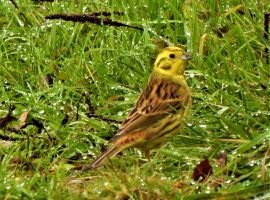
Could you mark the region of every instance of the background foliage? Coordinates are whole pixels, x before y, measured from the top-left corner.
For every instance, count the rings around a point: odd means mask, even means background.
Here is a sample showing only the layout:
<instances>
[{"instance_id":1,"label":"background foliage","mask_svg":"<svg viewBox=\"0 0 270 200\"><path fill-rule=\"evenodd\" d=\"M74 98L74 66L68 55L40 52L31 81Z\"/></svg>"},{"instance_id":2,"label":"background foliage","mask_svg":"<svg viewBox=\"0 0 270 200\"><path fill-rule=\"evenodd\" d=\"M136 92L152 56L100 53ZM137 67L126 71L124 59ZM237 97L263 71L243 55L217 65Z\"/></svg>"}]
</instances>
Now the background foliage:
<instances>
[{"instance_id":1,"label":"background foliage","mask_svg":"<svg viewBox=\"0 0 270 200\"><path fill-rule=\"evenodd\" d=\"M268 1L230 0L232 1L159 0L154 2L149 0L138 1L91 1L87 0L42 2L26 0L17 0L17 9L11 1L0 0L0 88L1 100L0 104L1 130L0 157L0 196L4 199L101 199L210 199L219 198L228 199L269 198L269 167L270 163L269 138L270 105L269 100L269 65L266 60L265 48L269 48L269 41L264 36L264 13L269 12L270 6ZM127 150L113 159L104 167L83 173L72 168L89 162L102 151L106 143L115 132L147 82L156 52L155 42L161 39L168 41L172 44L181 44L195 57L185 73L192 91L193 107L185 127L181 134L171 140L162 148L153 152L151 163L137 150ZM45 16L58 13L90 13L99 11L122 11L125 15L112 14L110 19L143 28L144 31L123 27L101 26L89 23L77 23L60 20L45 20ZM196 166L207 157L214 173L203 181L194 181L193 172ZM95 116L88 116L94 110ZM228 160L223 165L218 162Z\"/></svg>"}]
</instances>

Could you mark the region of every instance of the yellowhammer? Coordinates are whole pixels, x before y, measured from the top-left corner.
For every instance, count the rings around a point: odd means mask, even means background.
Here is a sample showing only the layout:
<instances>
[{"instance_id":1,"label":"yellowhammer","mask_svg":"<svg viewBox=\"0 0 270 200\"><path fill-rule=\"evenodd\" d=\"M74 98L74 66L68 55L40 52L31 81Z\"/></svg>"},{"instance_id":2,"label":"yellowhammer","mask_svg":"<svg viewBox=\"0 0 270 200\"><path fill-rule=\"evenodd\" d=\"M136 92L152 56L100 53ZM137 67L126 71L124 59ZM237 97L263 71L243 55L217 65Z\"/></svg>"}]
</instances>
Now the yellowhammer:
<instances>
[{"instance_id":1,"label":"yellowhammer","mask_svg":"<svg viewBox=\"0 0 270 200\"><path fill-rule=\"evenodd\" d=\"M185 65L187 60L191 59L190 55L184 52L184 50L178 47L166 47L160 52L155 61L153 71L151 75L147 86L140 96L133 110L129 114L122 124L118 132L111 140L110 147L89 165L84 167L83 170L100 167L106 159L110 158L124 149L132 147L137 147L142 149L149 160L149 150L160 147L168 136L178 132L181 128L183 124L183 119L187 114L191 106L191 98L189 89L184 76Z\"/></svg>"}]
</instances>

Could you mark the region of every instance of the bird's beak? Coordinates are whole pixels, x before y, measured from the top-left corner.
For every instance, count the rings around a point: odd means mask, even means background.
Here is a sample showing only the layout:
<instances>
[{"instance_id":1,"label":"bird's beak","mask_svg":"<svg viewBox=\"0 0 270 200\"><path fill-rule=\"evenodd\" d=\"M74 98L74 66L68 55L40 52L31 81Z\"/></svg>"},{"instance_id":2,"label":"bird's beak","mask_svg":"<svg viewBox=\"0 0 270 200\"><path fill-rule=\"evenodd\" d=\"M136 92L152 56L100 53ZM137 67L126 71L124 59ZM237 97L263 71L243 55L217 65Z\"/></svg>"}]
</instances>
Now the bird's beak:
<instances>
[{"instance_id":1,"label":"bird's beak","mask_svg":"<svg viewBox=\"0 0 270 200\"><path fill-rule=\"evenodd\" d=\"M186 53L184 54L179 58L184 61L191 60L192 58L192 56L190 54Z\"/></svg>"}]
</instances>

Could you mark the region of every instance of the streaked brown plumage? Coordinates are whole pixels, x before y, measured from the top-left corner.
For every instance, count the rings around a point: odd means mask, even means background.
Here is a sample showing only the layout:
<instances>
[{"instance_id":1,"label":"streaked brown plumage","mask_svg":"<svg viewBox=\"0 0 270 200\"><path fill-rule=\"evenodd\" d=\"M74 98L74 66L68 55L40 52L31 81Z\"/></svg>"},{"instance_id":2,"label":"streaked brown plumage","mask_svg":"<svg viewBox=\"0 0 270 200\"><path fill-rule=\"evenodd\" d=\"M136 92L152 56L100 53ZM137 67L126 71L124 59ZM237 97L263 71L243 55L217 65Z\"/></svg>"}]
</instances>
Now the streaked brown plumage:
<instances>
[{"instance_id":1,"label":"streaked brown plumage","mask_svg":"<svg viewBox=\"0 0 270 200\"><path fill-rule=\"evenodd\" d=\"M168 136L178 132L181 128L183 124L182 121L184 117L186 117L191 105L191 99L189 89L184 77L184 70L186 61L192 58L179 47L166 47L159 54L155 62L153 72L150 77L149 82L147 86L140 96L133 110L129 114L116 135L112 138L110 147L88 166L84 167L84 170L101 166L106 159L111 157L126 148L135 147L141 148L149 159L149 151L162 145Z\"/></svg>"}]
</instances>

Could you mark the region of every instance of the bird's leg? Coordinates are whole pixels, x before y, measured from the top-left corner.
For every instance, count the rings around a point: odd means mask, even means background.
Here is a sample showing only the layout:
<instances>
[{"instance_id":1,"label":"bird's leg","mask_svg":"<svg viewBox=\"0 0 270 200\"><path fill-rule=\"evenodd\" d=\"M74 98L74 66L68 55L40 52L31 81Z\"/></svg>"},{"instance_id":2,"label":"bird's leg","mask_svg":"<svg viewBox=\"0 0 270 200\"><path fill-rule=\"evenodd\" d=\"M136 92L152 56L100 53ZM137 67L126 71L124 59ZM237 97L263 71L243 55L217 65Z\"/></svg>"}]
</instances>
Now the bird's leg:
<instances>
[{"instance_id":1,"label":"bird's leg","mask_svg":"<svg viewBox=\"0 0 270 200\"><path fill-rule=\"evenodd\" d=\"M150 150L146 150L144 151L145 155L145 156L148 160L149 163L151 161L150 156Z\"/></svg>"}]
</instances>

